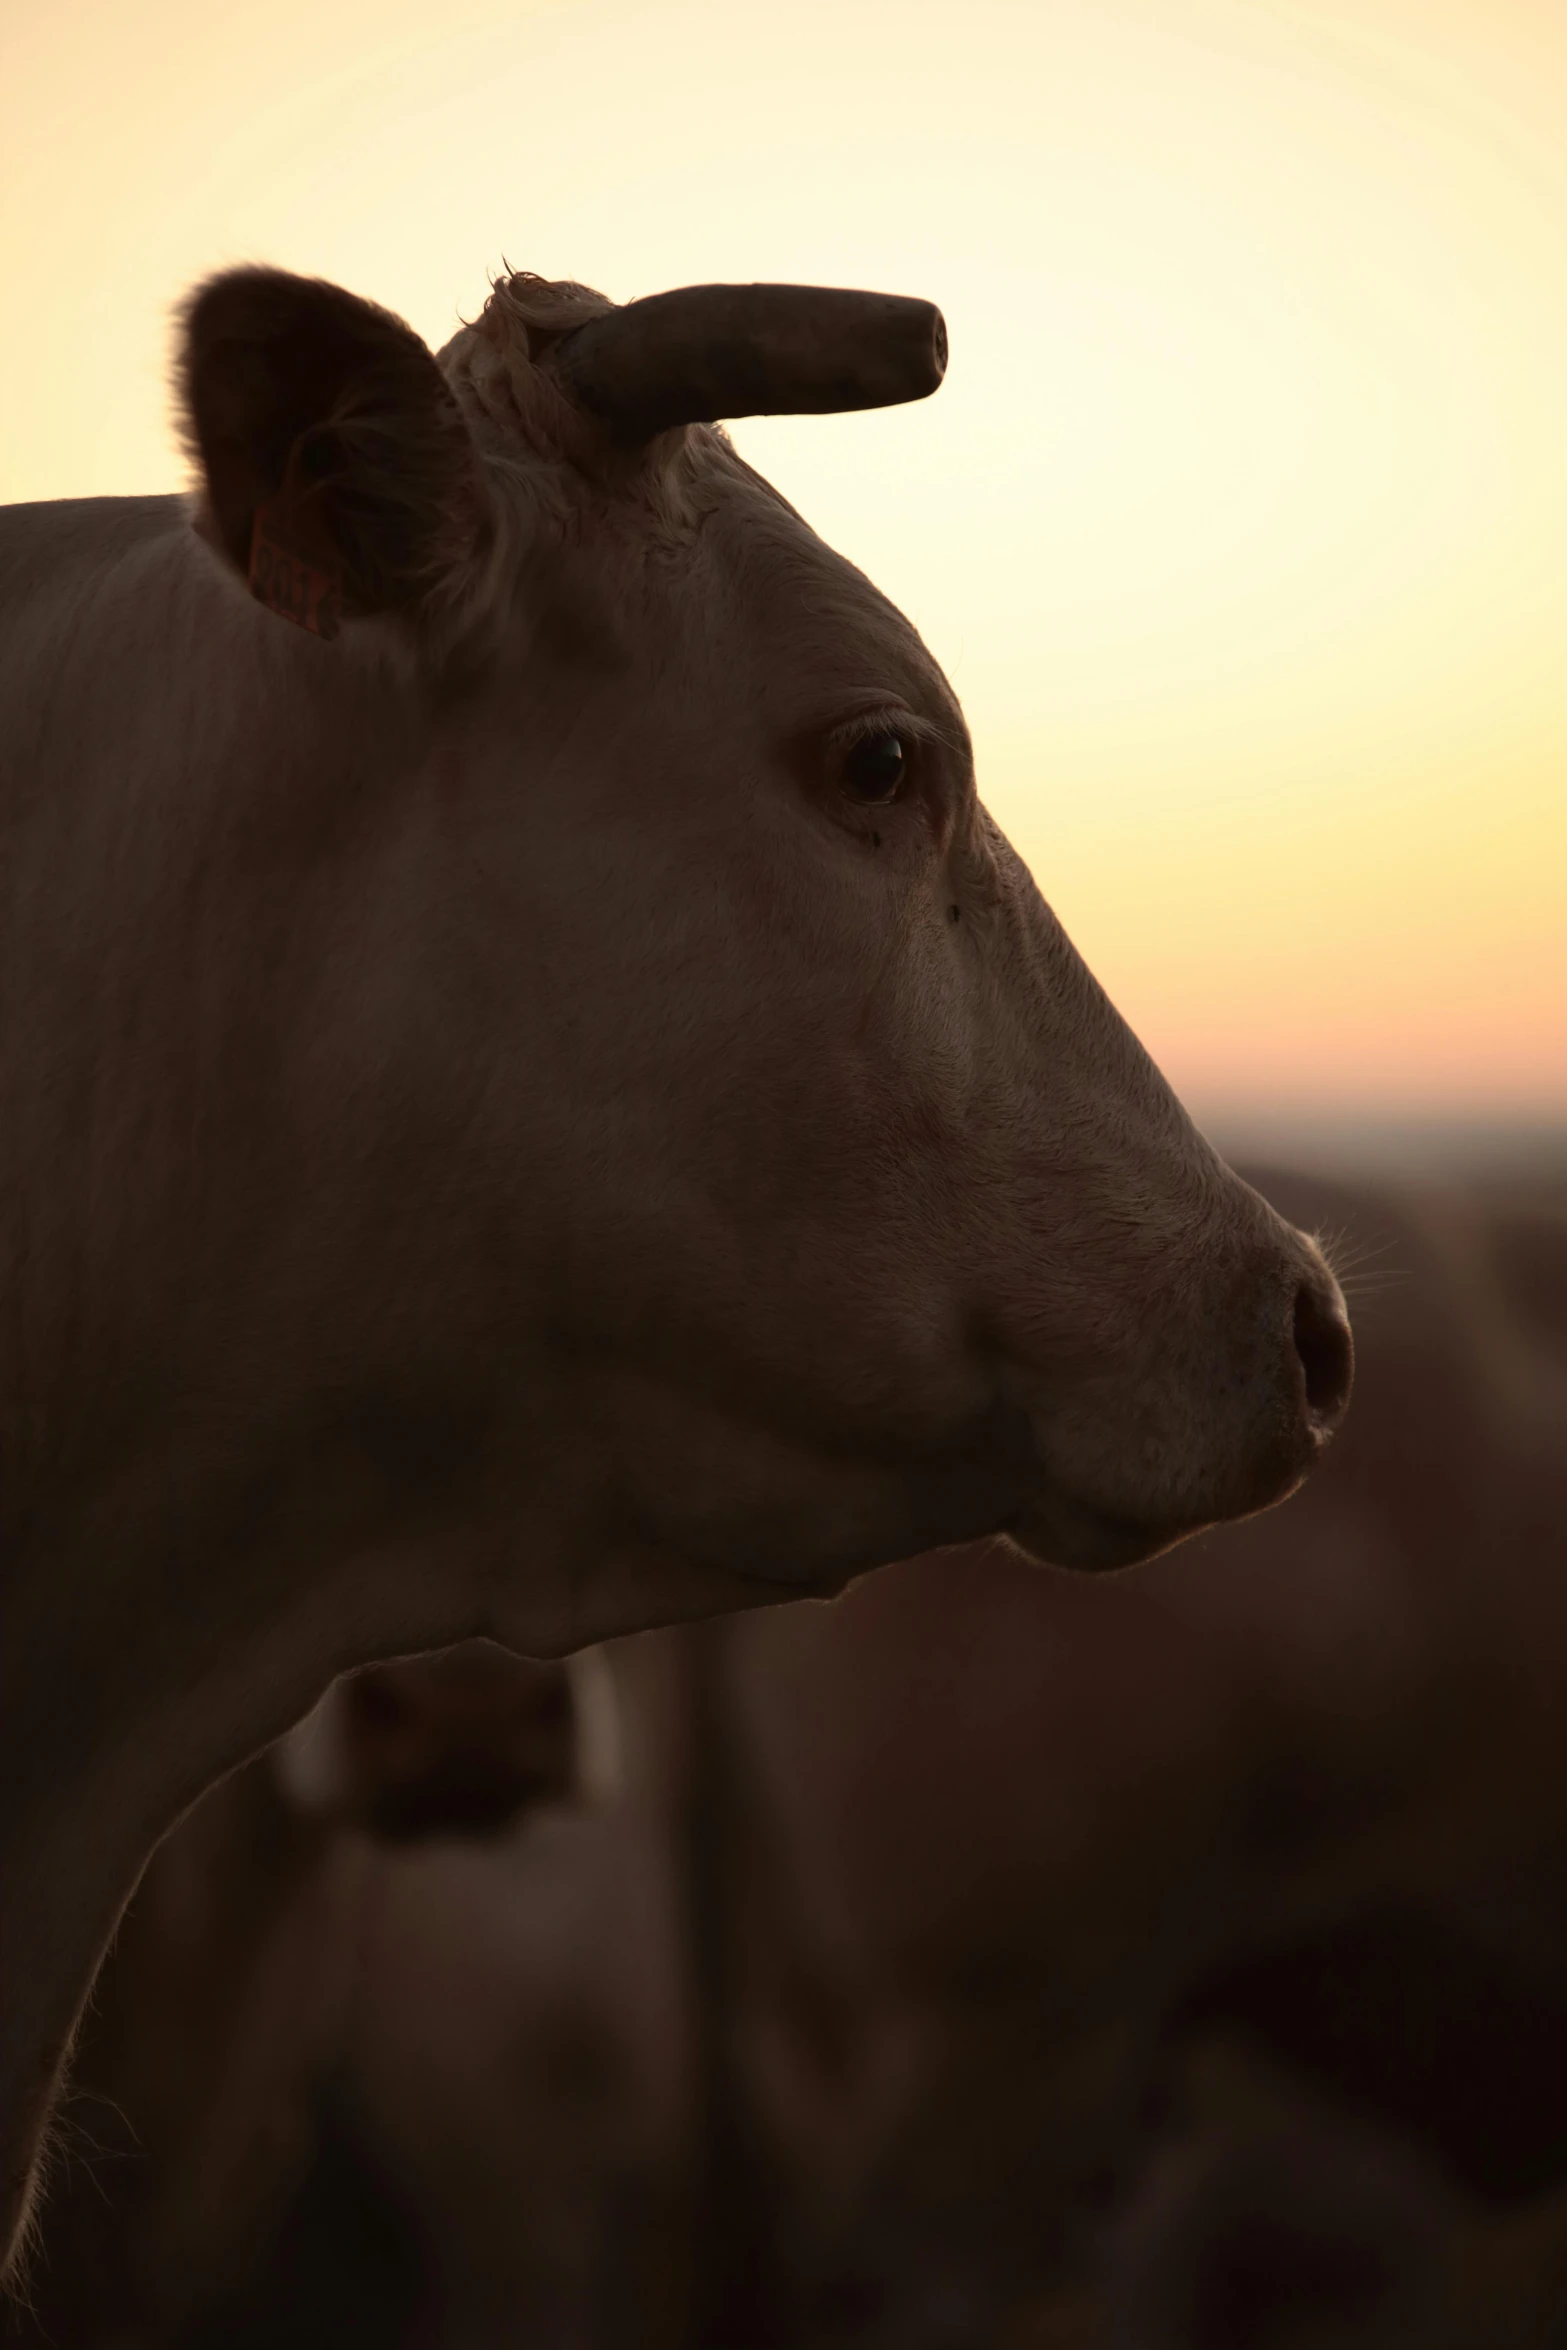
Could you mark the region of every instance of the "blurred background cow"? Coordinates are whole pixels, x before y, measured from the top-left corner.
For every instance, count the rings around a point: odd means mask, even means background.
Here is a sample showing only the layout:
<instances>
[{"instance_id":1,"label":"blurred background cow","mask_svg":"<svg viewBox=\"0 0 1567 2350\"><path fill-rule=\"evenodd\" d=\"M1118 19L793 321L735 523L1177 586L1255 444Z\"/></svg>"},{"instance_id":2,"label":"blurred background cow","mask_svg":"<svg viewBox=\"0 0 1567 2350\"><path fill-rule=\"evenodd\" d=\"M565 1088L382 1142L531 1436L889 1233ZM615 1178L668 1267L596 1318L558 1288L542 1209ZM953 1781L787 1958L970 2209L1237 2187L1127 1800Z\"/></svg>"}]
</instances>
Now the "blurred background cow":
<instances>
[{"instance_id":1,"label":"blurred background cow","mask_svg":"<svg viewBox=\"0 0 1567 2350\"><path fill-rule=\"evenodd\" d=\"M81 2035L45 2249L24 2308L8 2314L21 2339L60 2344L267 2340L272 2303L294 2338L343 2339L346 2320L375 2327L379 2310L418 2310L426 2288L418 2249L357 2174L345 2147L353 2126L346 2080L363 1987L400 1855L454 1839L484 1851L539 1809L558 1808L579 1786L577 1715L566 1667L528 1663L478 1639L448 1651L344 1675L286 1739L209 1791L157 1850L125 1917Z\"/></svg>"},{"instance_id":2,"label":"blurred background cow","mask_svg":"<svg viewBox=\"0 0 1567 2350\"><path fill-rule=\"evenodd\" d=\"M564 2350L878 2350L1342 2350L1567 2342L1567 1801L1558 1694L1567 1666L1567 1188L1546 1183L1413 1189L1262 1176L1281 1208L1362 1259L1360 1404L1331 1467L1291 1508L1209 1537L1159 1572L1086 1582L1041 1573L999 1547L912 1561L827 1606L810 1603L618 1643L590 1673L596 1801L565 1805L574 1721L561 1677L479 1650L354 1677L283 1745L209 1796L156 1857L105 1981L83 2054L68 2184L46 2236L36 2321L55 2342L557 2344ZM614 1681L620 1762L608 1768L604 1674Z\"/></svg>"}]
</instances>

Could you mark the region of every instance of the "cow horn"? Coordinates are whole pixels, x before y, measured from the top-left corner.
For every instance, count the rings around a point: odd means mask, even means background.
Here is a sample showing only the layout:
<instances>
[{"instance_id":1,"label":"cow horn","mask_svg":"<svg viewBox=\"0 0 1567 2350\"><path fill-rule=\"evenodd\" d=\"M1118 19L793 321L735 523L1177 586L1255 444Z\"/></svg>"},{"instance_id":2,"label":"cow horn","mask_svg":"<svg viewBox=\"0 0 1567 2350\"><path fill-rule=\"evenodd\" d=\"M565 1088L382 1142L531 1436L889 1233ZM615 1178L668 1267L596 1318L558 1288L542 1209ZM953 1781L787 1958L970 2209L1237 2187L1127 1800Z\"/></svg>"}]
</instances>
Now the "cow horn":
<instances>
[{"instance_id":1,"label":"cow horn","mask_svg":"<svg viewBox=\"0 0 1567 2350\"><path fill-rule=\"evenodd\" d=\"M554 349L555 370L577 404L625 437L642 438L678 424L770 413L830 413L898 404L929 396L941 383L947 360L946 330L940 311L926 300L844 289L766 284L716 285L672 289L608 311L569 332Z\"/></svg>"}]
</instances>

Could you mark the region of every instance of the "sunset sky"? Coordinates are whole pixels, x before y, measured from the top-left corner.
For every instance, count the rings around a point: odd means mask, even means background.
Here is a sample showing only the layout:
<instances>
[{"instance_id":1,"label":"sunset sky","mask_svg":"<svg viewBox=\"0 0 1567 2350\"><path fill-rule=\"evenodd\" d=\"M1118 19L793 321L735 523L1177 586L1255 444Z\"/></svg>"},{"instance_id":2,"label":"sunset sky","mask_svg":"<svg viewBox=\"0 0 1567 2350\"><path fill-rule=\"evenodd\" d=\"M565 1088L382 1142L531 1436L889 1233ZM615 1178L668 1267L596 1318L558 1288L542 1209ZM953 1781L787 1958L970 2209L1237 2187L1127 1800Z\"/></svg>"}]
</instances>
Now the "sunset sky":
<instances>
[{"instance_id":1,"label":"sunset sky","mask_svg":"<svg viewBox=\"0 0 1567 2350\"><path fill-rule=\"evenodd\" d=\"M1256 1104L1567 1118L1567 0L790 0L790 6L430 0L58 0L0 11L0 229L8 368L0 499L162 489L184 480L167 394L171 309L194 278L232 259L266 258L376 295L439 343L505 263L592 282L618 298L708 278L820 280L930 295L948 315L952 369L935 401L893 414L742 423L735 438L816 525L906 607L959 689L976 738L982 789L1111 992L1199 1110Z\"/></svg>"}]
</instances>

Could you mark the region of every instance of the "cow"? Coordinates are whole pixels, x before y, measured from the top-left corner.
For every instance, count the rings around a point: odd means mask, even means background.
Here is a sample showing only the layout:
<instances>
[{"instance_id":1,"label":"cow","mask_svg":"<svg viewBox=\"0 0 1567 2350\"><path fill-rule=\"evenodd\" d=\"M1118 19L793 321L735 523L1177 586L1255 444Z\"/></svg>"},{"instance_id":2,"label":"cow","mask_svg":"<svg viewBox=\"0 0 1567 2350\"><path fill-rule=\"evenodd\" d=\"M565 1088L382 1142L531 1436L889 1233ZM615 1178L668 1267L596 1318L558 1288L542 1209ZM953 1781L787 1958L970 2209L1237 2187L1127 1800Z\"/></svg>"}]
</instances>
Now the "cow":
<instances>
[{"instance_id":1,"label":"cow","mask_svg":"<svg viewBox=\"0 0 1567 2350\"><path fill-rule=\"evenodd\" d=\"M354 2036L369 1955L399 1857L434 1850L500 1851L519 1820L574 1809L580 1782L577 1714L565 1667L526 1663L477 1640L441 1654L368 1669L337 1680L310 1715L274 1747L208 1792L153 1855L101 1973L77 2057L62 2135L62 2190L51 2199L26 2311L14 2313L6 2338L74 2345L197 2342L215 2321L235 2340L236 2308L287 2252L291 2215L343 2167L331 2112L333 2085ZM355 2278L360 2318L385 2305L389 2279L416 2315L420 2282L412 2252L390 2229L380 2273ZM344 2254L363 2257L365 2237L340 2220ZM289 2339L313 2313L295 2309Z\"/></svg>"},{"instance_id":2,"label":"cow","mask_svg":"<svg viewBox=\"0 0 1567 2350\"><path fill-rule=\"evenodd\" d=\"M979 800L959 705L913 628L736 455L717 418L870 406L929 393L945 367L945 330L930 304L821 288L694 288L618 307L577 286L508 275L438 357L386 310L327 283L242 267L203 285L185 309L178 377L195 494L16 507L0 518L0 1876L6 1933L0 2055L1 2259L17 2238L77 2012L120 1905L156 1840L213 1779L276 1738L344 1669L480 1634L541 1658L639 1627L816 1591L930 1546L1002 1533L1028 1554L1085 1570L1124 1564L1292 1491L1342 1419L1353 1359L1341 1295L1320 1251L1223 1166L1100 993Z\"/></svg>"}]
</instances>

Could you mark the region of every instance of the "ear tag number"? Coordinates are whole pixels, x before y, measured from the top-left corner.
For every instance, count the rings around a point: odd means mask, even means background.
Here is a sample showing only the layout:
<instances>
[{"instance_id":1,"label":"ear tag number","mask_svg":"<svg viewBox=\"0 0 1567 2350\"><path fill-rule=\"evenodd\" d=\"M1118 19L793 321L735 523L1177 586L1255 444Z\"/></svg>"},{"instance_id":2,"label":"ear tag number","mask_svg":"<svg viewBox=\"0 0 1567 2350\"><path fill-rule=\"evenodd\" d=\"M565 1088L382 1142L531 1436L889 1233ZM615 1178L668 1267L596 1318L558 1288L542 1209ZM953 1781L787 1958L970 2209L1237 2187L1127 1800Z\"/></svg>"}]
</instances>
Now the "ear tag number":
<instances>
[{"instance_id":1,"label":"ear tag number","mask_svg":"<svg viewBox=\"0 0 1567 2350\"><path fill-rule=\"evenodd\" d=\"M297 515L291 501L279 496L264 502L255 510L248 577L252 594L266 607L326 641L338 635L343 616L341 568L300 547L297 532L289 527Z\"/></svg>"}]
</instances>

